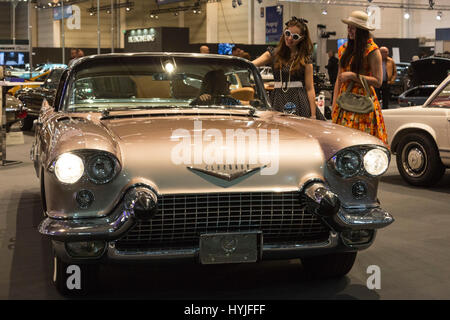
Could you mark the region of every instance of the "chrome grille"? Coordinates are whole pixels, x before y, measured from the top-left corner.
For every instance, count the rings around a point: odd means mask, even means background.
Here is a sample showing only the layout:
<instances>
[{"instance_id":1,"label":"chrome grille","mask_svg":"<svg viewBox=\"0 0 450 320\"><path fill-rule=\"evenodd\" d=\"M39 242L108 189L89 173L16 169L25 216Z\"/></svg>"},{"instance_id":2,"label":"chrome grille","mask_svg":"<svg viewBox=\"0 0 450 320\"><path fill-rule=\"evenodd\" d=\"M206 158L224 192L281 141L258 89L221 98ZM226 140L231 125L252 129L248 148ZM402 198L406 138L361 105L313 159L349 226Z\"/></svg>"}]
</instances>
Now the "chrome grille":
<instances>
[{"instance_id":1,"label":"chrome grille","mask_svg":"<svg viewBox=\"0 0 450 320\"><path fill-rule=\"evenodd\" d=\"M262 231L265 244L288 243L301 243L320 242L328 239L329 229L325 226L314 216L304 211L297 192L260 192L258 193L222 193L165 195L158 198L159 211L155 217L148 221L141 221L122 238L116 242L116 248L120 249L131 248L176 248L197 247L200 235L206 233L258 231Z\"/></svg>"}]
</instances>

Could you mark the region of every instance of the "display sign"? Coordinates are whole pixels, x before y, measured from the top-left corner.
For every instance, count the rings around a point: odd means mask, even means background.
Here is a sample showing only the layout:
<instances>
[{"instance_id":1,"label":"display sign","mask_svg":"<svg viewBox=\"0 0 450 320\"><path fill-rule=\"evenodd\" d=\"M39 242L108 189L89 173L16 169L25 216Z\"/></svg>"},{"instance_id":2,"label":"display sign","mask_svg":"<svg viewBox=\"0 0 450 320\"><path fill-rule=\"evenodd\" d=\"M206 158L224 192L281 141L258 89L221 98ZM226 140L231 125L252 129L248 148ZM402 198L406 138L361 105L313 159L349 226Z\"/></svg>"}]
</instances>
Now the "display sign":
<instances>
[{"instance_id":1,"label":"display sign","mask_svg":"<svg viewBox=\"0 0 450 320\"><path fill-rule=\"evenodd\" d=\"M69 30L73 30L75 29L80 30L81 28L81 11L80 7L76 5L72 5L72 16L67 19L67 27Z\"/></svg>"},{"instance_id":2,"label":"display sign","mask_svg":"<svg viewBox=\"0 0 450 320\"><path fill-rule=\"evenodd\" d=\"M56 7L58 8L53 8L53 19L56 20L61 20L63 15L62 12L63 7ZM64 19L66 19L72 16L72 6L68 5L70 6L64 6Z\"/></svg>"},{"instance_id":3,"label":"display sign","mask_svg":"<svg viewBox=\"0 0 450 320\"><path fill-rule=\"evenodd\" d=\"M370 5L367 9L367 14L369 15L369 19L368 20L369 24L373 26L374 28L378 30L381 29L381 12L380 7L379 7L375 5Z\"/></svg>"},{"instance_id":4,"label":"display sign","mask_svg":"<svg viewBox=\"0 0 450 320\"><path fill-rule=\"evenodd\" d=\"M25 54L22 52L15 52L11 51L9 52L0 52L0 65L13 66L24 65L25 63Z\"/></svg>"},{"instance_id":5,"label":"display sign","mask_svg":"<svg viewBox=\"0 0 450 320\"><path fill-rule=\"evenodd\" d=\"M283 5L274 6L266 7L266 43L278 42L282 34L283 28Z\"/></svg>"},{"instance_id":6,"label":"display sign","mask_svg":"<svg viewBox=\"0 0 450 320\"><path fill-rule=\"evenodd\" d=\"M151 42L155 41L156 33L155 29L153 28L149 28L151 29L143 29L131 30L128 35L127 39L129 44L130 43L134 43Z\"/></svg>"}]
</instances>

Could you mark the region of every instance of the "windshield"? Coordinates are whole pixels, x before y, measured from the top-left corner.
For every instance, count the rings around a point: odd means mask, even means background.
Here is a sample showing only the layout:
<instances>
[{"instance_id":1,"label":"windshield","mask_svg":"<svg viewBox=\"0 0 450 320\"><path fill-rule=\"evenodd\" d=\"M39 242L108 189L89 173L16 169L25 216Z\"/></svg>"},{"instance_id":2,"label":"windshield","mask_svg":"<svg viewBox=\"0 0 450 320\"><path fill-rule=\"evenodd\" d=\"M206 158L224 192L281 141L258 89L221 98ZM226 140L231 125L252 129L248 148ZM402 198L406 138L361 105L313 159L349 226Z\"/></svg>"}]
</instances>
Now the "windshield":
<instances>
[{"instance_id":1,"label":"windshield","mask_svg":"<svg viewBox=\"0 0 450 320\"><path fill-rule=\"evenodd\" d=\"M154 56L126 56L91 60L78 65L74 75L72 74L64 99L64 105L63 110L75 112L108 111L131 109L166 107L226 106L241 108L268 108L267 98L262 84L255 74L256 68L244 61L218 58L213 58Z\"/></svg>"},{"instance_id":2,"label":"windshield","mask_svg":"<svg viewBox=\"0 0 450 320\"><path fill-rule=\"evenodd\" d=\"M443 88L439 94L433 99L429 105L429 107L445 107L450 108L450 83L449 81L445 87L443 87Z\"/></svg>"},{"instance_id":3,"label":"windshield","mask_svg":"<svg viewBox=\"0 0 450 320\"><path fill-rule=\"evenodd\" d=\"M65 69L54 69L53 71L49 73L42 87L51 90L56 90L58 86L59 81L64 70Z\"/></svg>"}]
</instances>

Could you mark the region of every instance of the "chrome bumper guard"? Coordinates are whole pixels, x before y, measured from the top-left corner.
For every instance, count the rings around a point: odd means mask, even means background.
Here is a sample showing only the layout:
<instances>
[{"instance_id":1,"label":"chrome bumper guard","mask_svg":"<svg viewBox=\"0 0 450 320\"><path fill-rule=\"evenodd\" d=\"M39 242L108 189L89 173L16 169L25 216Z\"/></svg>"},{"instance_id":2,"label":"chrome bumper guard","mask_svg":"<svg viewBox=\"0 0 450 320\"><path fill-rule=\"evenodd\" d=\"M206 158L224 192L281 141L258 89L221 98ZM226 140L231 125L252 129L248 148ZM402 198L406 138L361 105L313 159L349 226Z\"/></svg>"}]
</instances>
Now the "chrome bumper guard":
<instances>
[{"instance_id":1,"label":"chrome bumper guard","mask_svg":"<svg viewBox=\"0 0 450 320\"><path fill-rule=\"evenodd\" d=\"M48 217L42 221L38 228L40 233L49 237L53 240L67 242L74 241L97 240L113 241L118 239L128 232L137 222L137 212L141 209L133 204L131 205L119 205L110 216L99 218L67 219L55 219ZM387 226L393 222L394 218L388 213L379 207L369 208L346 208L341 206L337 196L330 191L321 183L314 183L306 188L305 193L306 198L310 200L310 204L307 208L320 217L334 232L338 232L347 230L368 229L377 229ZM136 193L136 196L142 196L142 193Z\"/></svg>"}]
</instances>

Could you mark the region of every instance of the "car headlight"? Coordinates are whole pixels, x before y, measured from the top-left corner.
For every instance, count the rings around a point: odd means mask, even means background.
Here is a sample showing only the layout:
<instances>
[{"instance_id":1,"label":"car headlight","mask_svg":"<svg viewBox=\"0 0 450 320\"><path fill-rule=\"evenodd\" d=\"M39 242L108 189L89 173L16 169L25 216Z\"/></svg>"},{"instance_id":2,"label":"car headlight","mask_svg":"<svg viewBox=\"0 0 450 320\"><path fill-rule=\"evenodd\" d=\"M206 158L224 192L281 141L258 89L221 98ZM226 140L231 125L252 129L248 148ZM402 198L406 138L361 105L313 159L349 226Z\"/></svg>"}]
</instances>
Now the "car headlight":
<instances>
[{"instance_id":1,"label":"car headlight","mask_svg":"<svg viewBox=\"0 0 450 320\"><path fill-rule=\"evenodd\" d=\"M56 176L59 181L68 184L72 184L78 181L82 176L84 172L84 167L83 160L79 156L69 153L65 153L60 155L56 161L54 167L54 171Z\"/></svg>"},{"instance_id":2,"label":"car headlight","mask_svg":"<svg viewBox=\"0 0 450 320\"><path fill-rule=\"evenodd\" d=\"M360 171L361 167L361 159L360 155L356 151L350 150L346 150L342 152L335 156L334 160L335 162L335 167L338 172L344 177L351 177L355 175Z\"/></svg>"},{"instance_id":3,"label":"car headlight","mask_svg":"<svg viewBox=\"0 0 450 320\"><path fill-rule=\"evenodd\" d=\"M365 154L363 159L364 167L367 173L373 176L378 176L384 173L388 169L389 163L389 159L387 153L380 149L371 149Z\"/></svg>"},{"instance_id":4,"label":"car headlight","mask_svg":"<svg viewBox=\"0 0 450 320\"><path fill-rule=\"evenodd\" d=\"M87 165L87 172L89 177L91 181L97 184L105 184L113 179L117 171L117 162L110 156L106 154L97 154L89 158Z\"/></svg>"}]
</instances>

